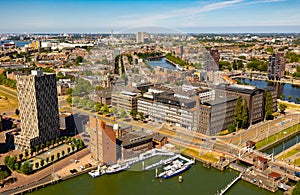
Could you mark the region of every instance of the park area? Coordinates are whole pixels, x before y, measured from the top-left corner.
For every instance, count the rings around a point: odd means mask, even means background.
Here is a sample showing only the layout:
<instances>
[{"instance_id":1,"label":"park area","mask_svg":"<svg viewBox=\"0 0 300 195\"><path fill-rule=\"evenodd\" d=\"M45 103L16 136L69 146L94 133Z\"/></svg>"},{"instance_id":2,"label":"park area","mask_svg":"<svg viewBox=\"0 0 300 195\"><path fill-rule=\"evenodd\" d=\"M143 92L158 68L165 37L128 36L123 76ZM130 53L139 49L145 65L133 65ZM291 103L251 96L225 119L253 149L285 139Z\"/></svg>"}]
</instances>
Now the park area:
<instances>
[{"instance_id":1,"label":"park area","mask_svg":"<svg viewBox=\"0 0 300 195\"><path fill-rule=\"evenodd\" d=\"M0 85L0 107L1 113L6 113L13 116L14 115L16 110L18 107L18 102L17 95L16 91L13 90L7 87Z\"/></svg>"}]
</instances>

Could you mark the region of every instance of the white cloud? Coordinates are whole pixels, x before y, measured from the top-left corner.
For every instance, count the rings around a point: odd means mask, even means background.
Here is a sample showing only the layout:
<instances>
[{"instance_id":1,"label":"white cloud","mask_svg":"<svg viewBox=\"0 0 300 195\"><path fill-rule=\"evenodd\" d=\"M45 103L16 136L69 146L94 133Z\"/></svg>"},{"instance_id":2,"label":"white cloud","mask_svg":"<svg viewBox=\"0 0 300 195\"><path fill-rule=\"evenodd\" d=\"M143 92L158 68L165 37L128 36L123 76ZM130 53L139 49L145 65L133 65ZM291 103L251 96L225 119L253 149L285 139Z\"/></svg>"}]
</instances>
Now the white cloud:
<instances>
[{"instance_id":1,"label":"white cloud","mask_svg":"<svg viewBox=\"0 0 300 195\"><path fill-rule=\"evenodd\" d=\"M156 25L160 24L163 20L170 19L187 17L202 13L209 12L215 10L223 9L224 8L229 7L242 2L244 0L225 0L227 1L216 2L208 4L202 5L195 5L192 7L188 7L180 9L175 10L171 10L166 13L162 14L153 14L137 17L137 15L128 16L124 16L118 17L119 21L115 22L114 25L119 26L129 26L150 25Z\"/></svg>"}]
</instances>

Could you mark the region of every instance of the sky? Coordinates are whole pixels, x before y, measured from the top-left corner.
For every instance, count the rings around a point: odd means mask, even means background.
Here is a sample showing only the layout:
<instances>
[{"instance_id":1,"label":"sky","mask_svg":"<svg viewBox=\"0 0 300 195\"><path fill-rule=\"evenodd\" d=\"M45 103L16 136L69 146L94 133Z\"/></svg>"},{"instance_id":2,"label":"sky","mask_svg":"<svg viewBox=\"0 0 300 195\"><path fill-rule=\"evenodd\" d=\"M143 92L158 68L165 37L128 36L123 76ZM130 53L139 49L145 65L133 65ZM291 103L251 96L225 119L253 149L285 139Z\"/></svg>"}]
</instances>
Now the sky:
<instances>
[{"instance_id":1,"label":"sky","mask_svg":"<svg viewBox=\"0 0 300 195\"><path fill-rule=\"evenodd\" d=\"M244 32L300 32L300 0L138 0L109 0L31 0L0 0L0 33L13 32L91 32L97 32L102 33L111 31L112 28L115 33L158 30L171 32L194 33L221 33Z\"/></svg>"}]
</instances>

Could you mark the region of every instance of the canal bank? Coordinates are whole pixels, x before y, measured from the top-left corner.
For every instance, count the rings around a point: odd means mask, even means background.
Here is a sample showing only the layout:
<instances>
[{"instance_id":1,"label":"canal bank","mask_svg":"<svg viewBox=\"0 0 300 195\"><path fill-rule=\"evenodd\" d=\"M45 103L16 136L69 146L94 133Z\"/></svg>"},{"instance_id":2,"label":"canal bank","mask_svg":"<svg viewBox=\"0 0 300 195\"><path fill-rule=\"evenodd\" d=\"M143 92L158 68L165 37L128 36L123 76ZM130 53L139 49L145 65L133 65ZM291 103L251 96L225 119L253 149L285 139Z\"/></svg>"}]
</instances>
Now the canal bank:
<instances>
[{"instance_id":1,"label":"canal bank","mask_svg":"<svg viewBox=\"0 0 300 195\"><path fill-rule=\"evenodd\" d=\"M145 195L160 194L172 194L177 195L187 194L191 195L196 194L216 194L216 191L221 189L229 183L238 175L238 172L229 169L222 172L215 169L211 169L205 168L200 162L193 165L190 170L182 174L183 178L183 183L178 183L177 177L166 179L155 179L155 170L141 171L126 171L113 175L106 175L96 178L92 178L87 174L82 175L67 181L62 182L55 185L44 188L31 193L37 195L41 194L45 195L56 194L62 194L66 193L71 194L109 194L114 195L141 194ZM273 193L267 191L250 184L240 179L233 187L229 189L228 193L237 195L243 193L243 195L248 195L255 194L259 195L268 194L273 194ZM278 190L275 194L282 194L282 192Z\"/></svg>"},{"instance_id":2,"label":"canal bank","mask_svg":"<svg viewBox=\"0 0 300 195\"><path fill-rule=\"evenodd\" d=\"M249 84L263 89L267 87L274 87L277 93L277 98L281 98L280 97L283 93L285 96L286 97L282 100L288 100L288 97L291 96L292 98L292 99L288 101L292 102L296 102L296 97L300 97L300 87L292 84L286 83L276 83L268 81L262 80L251 79L243 78L236 78L234 79L243 83L244 82L247 84Z\"/></svg>"}]
</instances>

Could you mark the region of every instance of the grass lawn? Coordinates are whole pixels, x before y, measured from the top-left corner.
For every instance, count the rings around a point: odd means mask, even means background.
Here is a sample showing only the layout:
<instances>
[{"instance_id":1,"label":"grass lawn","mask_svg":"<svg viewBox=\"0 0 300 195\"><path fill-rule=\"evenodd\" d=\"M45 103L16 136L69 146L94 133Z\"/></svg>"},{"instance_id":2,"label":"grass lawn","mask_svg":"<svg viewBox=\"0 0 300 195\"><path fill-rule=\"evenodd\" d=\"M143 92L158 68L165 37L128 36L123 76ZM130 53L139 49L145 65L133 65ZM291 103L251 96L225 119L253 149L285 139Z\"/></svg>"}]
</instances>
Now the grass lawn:
<instances>
[{"instance_id":1,"label":"grass lawn","mask_svg":"<svg viewBox=\"0 0 300 195\"><path fill-rule=\"evenodd\" d=\"M217 153L213 152L204 152L202 156L202 154L199 154L199 151L194 149L186 148L183 152L183 154L186 154L191 155L195 157L203 160L207 162L216 163L219 161L221 155Z\"/></svg>"},{"instance_id":2,"label":"grass lawn","mask_svg":"<svg viewBox=\"0 0 300 195\"><path fill-rule=\"evenodd\" d=\"M256 143L256 149L259 149L267 145L268 144L269 144L281 139L282 138L296 131L300 128L300 124L296 124L298 125L295 125L284 130L280 132L270 136L269 137L262 140Z\"/></svg>"},{"instance_id":3,"label":"grass lawn","mask_svg":"<svg viewBox=\"0 0 300 195\"><path fill-rule=\"evenodd\" d=\"M300 153L300 146L296 146L298 147L292 149L292 150L287 151L289 152L285 152L285 154L280 156L278 159L281 160L283 160L292 156L298 153L299 151Z\"/></svg>"},{"instance_id":4,"label":"grass lawn","mask_svg":"<svg viewBox=\"0 0 300 195\"><path fill-rule=\"evenodd\" d=\"M0 89L0 108L1 112L15 112L15 109L19 108L18 107L18 102L17 98L11 95L6 94L8 93L3 93Z\"/></svg>"}]
</instances>

